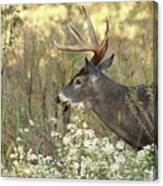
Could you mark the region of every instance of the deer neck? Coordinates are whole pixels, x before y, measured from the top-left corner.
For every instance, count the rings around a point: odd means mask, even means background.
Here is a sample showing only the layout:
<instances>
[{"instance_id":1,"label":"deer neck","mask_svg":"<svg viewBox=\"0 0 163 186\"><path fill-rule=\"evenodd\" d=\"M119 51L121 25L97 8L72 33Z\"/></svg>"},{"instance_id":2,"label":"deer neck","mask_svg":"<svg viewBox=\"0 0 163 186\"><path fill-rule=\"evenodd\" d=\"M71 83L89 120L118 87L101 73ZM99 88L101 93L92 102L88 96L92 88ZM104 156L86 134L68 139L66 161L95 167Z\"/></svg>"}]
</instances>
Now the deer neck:
<instances>
[{"instance_id":1,"label":"deer neck","mask_svg":"<svg viewBox=\"0 0 163 186\"><path fill-rule=\"evenodd\" d=\"M104 76L101 84L99 81L97 91L95 91L99 93L97 94L95 94L92 101L93 109L98 110L98 108L102 109L103 111L105 110L106 112L111 114L112 112L113 111L109 108L119 109L119 106L120 108L123 102L124 104L125 96L129 95L128 94L128 87L127 87L116 82L109 78Z\"/></svg>"},{"instance_id":2,"label":"deer neck","mask_svg":"<svg viewBox=\"0 0 163 186\"><path fill-rule=\"evenodd\" d=\"M127 125L123 124L126 120L122 117L126 117L126 112L127 114L126 108L126 104L125 99L128 94L128 88L115 82L110 79L104 82L106 83L102 85L101 84L100 90L101 88L100 94L96 95L92 104L92 109L96 114L104 123L106 125L119 136L131 145L136 147L137 149L137 144L134 144L133 139L132 133L129 133L128 130Z\"/></svg>"}]
</instances>

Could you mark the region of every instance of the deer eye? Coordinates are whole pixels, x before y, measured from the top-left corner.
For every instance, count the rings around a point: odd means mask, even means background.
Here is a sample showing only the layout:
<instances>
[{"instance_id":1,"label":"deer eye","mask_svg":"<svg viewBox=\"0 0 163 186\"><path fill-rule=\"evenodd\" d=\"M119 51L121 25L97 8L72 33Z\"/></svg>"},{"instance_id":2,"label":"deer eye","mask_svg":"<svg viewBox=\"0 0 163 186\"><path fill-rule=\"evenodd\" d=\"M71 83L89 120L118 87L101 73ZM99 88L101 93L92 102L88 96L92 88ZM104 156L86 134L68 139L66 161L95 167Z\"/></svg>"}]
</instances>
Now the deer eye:
<instances>
[{"instance_id":1,"label":"deer eye","mask_svg":"<svg viewBox=\"0 0 163 186\"><path fill-rule=\"evenodd\" d=\"M75 85L81 85L82 83L82 81L78 78L76 78L74 82Z\"/></svg>"}]
</instances>

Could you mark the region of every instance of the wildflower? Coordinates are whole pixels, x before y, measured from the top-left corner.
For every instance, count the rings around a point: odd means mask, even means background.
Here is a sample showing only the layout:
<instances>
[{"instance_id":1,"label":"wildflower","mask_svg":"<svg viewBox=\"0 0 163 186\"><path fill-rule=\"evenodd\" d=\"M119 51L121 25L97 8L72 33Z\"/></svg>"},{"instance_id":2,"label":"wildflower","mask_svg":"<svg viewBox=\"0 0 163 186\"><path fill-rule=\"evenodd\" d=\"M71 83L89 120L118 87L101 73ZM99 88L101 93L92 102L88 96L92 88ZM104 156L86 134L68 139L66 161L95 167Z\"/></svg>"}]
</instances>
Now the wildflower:
<instances>
[{"instance_id":1,"label":"wildflower","mask_svg":"<svg viewBox=\"0 0 163 186\"><path fill-rule=\"evenodd\" d=\"M13 159L17 159L17 154L10 154L10 158Z\"/></svg>"},{"instance_id":2,"label":"wildflower","mask_svg":"<svg viewBox=\"0 0 163 186\"><path fill-rule=\"evenodd\" d=\"M30 159L33 160L37 159L37 156L35 154L31 154Z\"/></svg>"},{"instance_id":3,"label":"wildflower","mask_svg":"<svg viewBox=\"0 0 163 186\"><path fill-rule=\"evenodd\" d=\"M107 144L109 142L108 138L104 137L102 141L103 141L103 144Z\"/></svg>"},{"instance_id":4,"label":"wildflower","mask_svg":"<svg viewBox=\"0 0 163 186\"><path fill-rule=\"evenodd\" d=\"M66 135L63 139L63 144L66 145L70 144L71 142L71 136Z\"/></svg>"},{"instance_id":5,"label":"wildflower","mask_svg":"<svg viewBox=\"0 0 163 186\"><path fill-rule=\"evenodd\" d=\"M83 128L87 128L88 126L86 122L83 122Z\"/></svg>"},{"instance_id":6,"label":"wildflower","mask_svg":"<svg viewBox=\"0 0 163 186\"><path fill-rule=\"evenodd\" d=\"M61 134L56 132L57 131L52 130L54 131L51 131L51 135L52 139L54 137L61 137Z\"/></svg>"},{"instance_id":7,"label":"wildflower","mask_svg":"<svg viewBox=\"0 0 163 186\"><path fill-rule=\"evenodd\" d=\"M27 128L24 129L25 132L29 132L29 129Z\"/></svg>"},{"instance_id":8,"label":"wildflower","mask_svg":"<svg viewBox=\"0 0 163 186\"><path fill-rule=\"evenodd\" d=\"M28 150L28 154L31 154L32 153L32 149L31 148Z\"/></svg>"},{"instance_id":9,"label":"wildflower","mask_svg":"<svg viewBox=\"0 0 163 186\"><path fill-rule=\"evenodd\" d=\"M55 135L55 131L51 131L51 137L53 138Z\"/></svg>"},{"instance_id":10,"label":"wildflower","mask_svg":"<svg viewBox=\"0 0 163 186\"><path fill-rule=\"evenodd\" d=\"M48 119L50 120L48 121L52 122L53 125L56 125L57 123L57 119L54 117L52 117Z\"/></svg>"},{"instance_id":11,"label":"wildflower","mask_svg":"<svg viewBox=\"0 0 163 186\"><path fill-rule=\"evenodd\" d=\"M75 162L73 163L74 169L78 169L79 167L79 163Z\"/></svg>"},{"instance_id":12,"label":"wildflower","mask_svg":"<svg viewBox=\"0 0 163 186\"><path fill-rule=\"evenodd\" d=\"M17 142L21 142L23 140L19 137L17 137L16 140Z\"/></svg>"},{"instance_id":13,"label":"wildflower","mask_svg":"<svg viewBox=\"0 0 163 186\"><path fill-rule=\"evenodd\" d=\"M110 166L112 172L118 171L119 167L119 164L117 163L111 164L111 168Z\"/></svg>"},{"instance_id":14,"label":"wildflower","mask_svg":"<svg viewBox=\"0 0 163 186\"><path fill-rule=\"evenodd\" d=\"M29 124L32 126L34 126L34 124L33 120L29 119Z\"/></svg>"},{"instance_id":15,"label":"wildflower","mask_svg":"<svg viewBox=\"0 0 163 186\"><path fill-rule=\"evenodd\" d=\"M106 143L108 144L104 144L106 145L102 148L104 152L108 154L109 155L111 155L115 150L114 146L110 143Z\"/></svg>"},{"instance_id":16,"label":"wildflower","mask_svg":"<svg viewBox=\"0 0 163 186\"><path fill-rule=\"evenodd\" d=\"M32 175L31 174L31 169L30 171L27 167L25 170L24 168L24 173L28 176Z\"/></svg>"},{"instance_id":17,"label":"wildflower","mask_svg":"<svg viewBox=\"0 0 163 186\"><path fill-rule=\"evenodd\" d=\"M46 161L52 161L53 159L51 156L47 156L43 159Z\"/></svg>"},{"instance_id":18,"label":"wildflower","mask_svg":"<svg viewBox=\"0 0 163 186\"><path fill-rule=\"evenodd\" d=\"M125 145L124 141L120 140L119 140L116 145L116 148L120 150L123 150Z\"/></svg>"},{"instance_id":19,"label":"wildflower","mask_svg":"<svg viewBox=\"0 0 163 186\"><path fill-rule=\"evenodd\" d=\"M145 153L146 155L145 150L140 150L137 155L137 159L140 160L144 160L145 155Z\"/></svg>"},{"instance_id":20,"label":"wildflower","mask_svg":"<svg viewBox=\"0 0 163 186\"><path fill-rule=\"evenodd\" d=\"M14 160L13 163L13 164L16 168L19 164L17 160Z\"/></svg>"},{"instance_id":21,"label":"wildflower","mask_svg":"<svg viewBox=\"0 0 163 186\"><path fill-rule=\"evenodd\" d=\"M43 159L43 155L41 154L39 154L38 157L39 159Z\"/></svg>"},{"instance_id":22,"label":"wildflower","mask_svg":"<svg viewBox=\"0 0 163 186\"><path fill-rule=\"evenodd\" d=\"M87 136L89 137L87 138L93 139L91 138L95 138L95 133L92 129L89 129L85 130L86 137Z\"/></svg>"},{"instance_id":23,"label":"wildflower","mask_svg":"<svg viewBox=\"0 0 163 186\"><path fill-rule=\"evenodd\" d=\"M78 129L76 132L76 136L81 136L83 132L82 129Z\"/></svg>"}]
</instances>

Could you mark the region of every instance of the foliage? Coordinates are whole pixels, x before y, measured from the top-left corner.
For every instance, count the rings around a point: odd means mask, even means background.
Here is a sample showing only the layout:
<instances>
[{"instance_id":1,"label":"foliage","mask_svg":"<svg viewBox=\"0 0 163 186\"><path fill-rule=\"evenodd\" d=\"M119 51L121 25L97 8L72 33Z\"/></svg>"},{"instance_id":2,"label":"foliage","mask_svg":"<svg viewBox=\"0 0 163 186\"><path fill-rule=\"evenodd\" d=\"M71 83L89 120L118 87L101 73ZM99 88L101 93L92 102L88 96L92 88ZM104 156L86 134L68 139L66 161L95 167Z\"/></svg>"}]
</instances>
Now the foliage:
<instances>
[{"instance_id":1,"label":"foliage","mask_svg":"<svg viewBox=\"0 0 163 186\"><path fill-rule=\"evenodd\" d=\"M17 139L17 142L14 146L11 154L10 155L10 160L8 163L8 168L4 167L2 172L4 177L5 176L38 177L64 178L87 179L115 179L138 180L154 180L156 172L155 161L155 153L156 149L154 145L146 146L141 150L137 152L132 149L126 145L123 141L119 140L114 144L110 142L109 138L105 137L101 138L97 138L93 129L88 128L88 124L83 121L83 112L81 109L77 111L80 112L80 117L77 116L73 117L71 122L67 126L67 130L64 136L62 134L55 131L51 131L51 136L53 137L53 141L55 145L56 153L54 157L49 155L43 156L42 154L34 152L31 148L26 150L20 143L29 131L28 129L24 130L24 135L20 138ZM36 123L32 126L35 127Z\"/></svg>"}]
</instances>

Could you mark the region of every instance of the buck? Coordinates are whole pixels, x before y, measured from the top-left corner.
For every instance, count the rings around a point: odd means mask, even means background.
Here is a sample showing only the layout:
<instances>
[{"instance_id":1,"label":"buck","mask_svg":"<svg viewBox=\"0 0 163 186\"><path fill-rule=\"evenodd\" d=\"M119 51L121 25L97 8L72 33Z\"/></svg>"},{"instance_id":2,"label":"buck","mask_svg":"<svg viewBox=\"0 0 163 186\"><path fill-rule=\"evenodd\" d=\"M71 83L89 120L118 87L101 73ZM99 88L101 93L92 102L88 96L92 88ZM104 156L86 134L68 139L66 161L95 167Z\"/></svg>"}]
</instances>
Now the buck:
<instances>
[{"instance_id":1,"label":"buck","mask_svg":"<svg viewBox=\"0 0 163 186\"><path fill-rule=\"evenodd\" d=\"M60 45L55 40L55 45L57 49L65 51L84 52L92 52L94 53L93 57L89 60L85 57L85 66L77 73L63 90L63 91L59 93L57 98L59 102L70 103L68 104L75 105L81 103L88 107L92 109L107 127L134 148L139 149L148 144L157 143L157 131L156 120L154 112L154 101L152 102L150 101L150 97L148 93L146 85L141 85L133 87L128 87L124 85L118 83L113 80L106 75L107 69L111 67L114 57L114 53L110 58L103 60L103 59L108 47L109 31L109 26L107 18L106 21L106 29L105 33L104 38L101 42L98 41L90 16L86 7L83 7L83 11L87 21L90 39L91 43L86 43L84 39L80 33L73 25L69 25L69 30L72 35L76 40L77 44L72 46ZM151 85L152 95L153 93L155 98L156 89ZM134 98L133 94L136 95L136 99Z\"/></svg>"}]
</instances>

